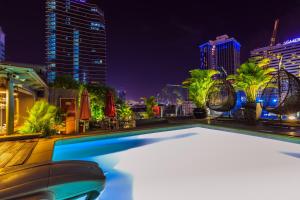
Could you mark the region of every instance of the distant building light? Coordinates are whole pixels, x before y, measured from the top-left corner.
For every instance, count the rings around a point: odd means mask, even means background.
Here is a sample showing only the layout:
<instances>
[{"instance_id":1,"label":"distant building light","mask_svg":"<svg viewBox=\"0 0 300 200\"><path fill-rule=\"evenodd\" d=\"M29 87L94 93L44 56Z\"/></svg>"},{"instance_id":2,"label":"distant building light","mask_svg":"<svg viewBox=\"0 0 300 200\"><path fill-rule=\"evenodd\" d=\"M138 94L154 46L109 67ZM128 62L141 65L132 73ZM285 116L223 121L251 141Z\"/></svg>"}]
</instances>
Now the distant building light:
<instances>
[{"instance_id":1,"label":"distant building light","mask_svg":"<svg viewBox=\"0 0 300 200\"><path fill-rule=\"evenodd\" d=\"M103 25L101 22L91 22L90 24L91 30L96 30L105 29L104 23Z\"/></svg>"},{"instance_id":2,"label":"distant building light","mask_svg":"<svg viewBox=\"0 0 300 200\"><path fill-rule=\"evenodd\" d=\"M52 9L52 10L56 9L56 2L54 1L52 1L48 3L48 8Z\"/></svg>"},{"instance_id":3,"label":"distant building light","mask_svg":"<svg viewBox=\"0 0 300 200\"><path fill-rule=\"evenodd\" d=\"M293 38L295 39L288 40L283 43L285 45L289 44L294 43L300 42L300 38Z\"/></svg>"},{"instance_id":4,"label":"distant building light","mask_svg":"<svg viewBox=\"0 0 300 200\"><path fill-rule=\"evenodd\" d=\"M103 62L100 58L99 60L95 60L94 63L97 64L103 64Z\"/></svg>"},{"instance_id":5,"label":"distant building light","mask_svg":"<svg viewBox=\"0 0 300 200\"><path fill-rule=\"evenodd\" d=\"M98 12L98 9L94 7L92 7L91 10L93 12Z\"/></svg>"},{"instance_id":6,"label":"distant building light","mask_svg":"<svg viewBox=\"0 0 300 200\"><path fill-rule=\"evenodd\" d=\"M287 119L292 120L296 120L297 118L293 115L291 115L287 117L289 118Z\"/></svg>"}]
</instances>

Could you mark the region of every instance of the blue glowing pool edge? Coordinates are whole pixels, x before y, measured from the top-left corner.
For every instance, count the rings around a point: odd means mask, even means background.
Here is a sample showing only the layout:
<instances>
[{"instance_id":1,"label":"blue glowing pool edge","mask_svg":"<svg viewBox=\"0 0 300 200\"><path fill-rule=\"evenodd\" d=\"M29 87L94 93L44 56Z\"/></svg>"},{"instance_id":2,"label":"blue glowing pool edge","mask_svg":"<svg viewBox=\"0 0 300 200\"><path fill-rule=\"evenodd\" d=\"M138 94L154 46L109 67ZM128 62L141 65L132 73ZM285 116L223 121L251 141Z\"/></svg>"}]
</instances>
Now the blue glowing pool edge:
<instances>
[{"instance_id":1,"label":"blue glowing pool edge","mask_svg":"<svg viewBox=\"0 0 300 200\"><path fill-rule=\"evenodd\" d=\"M76 143L93 141L101 139L110 139L114 138L127 137L153 133L177 130L200 127L201 128L205 128L209 129L216 130L226 131L234 133L247 135L259 137L268 139L272 139L287 142L293 143L300 144L300 139L290 136L278 135L271 133L261 132L248 130L217 126L213 125L199 124L193 124L189 125L184 125L151 129L123 132L101 135L84 136L79 138L65 138L59 139L55 141L54 146L59 145L71 144Z\"/></svg>"}]
</instances>

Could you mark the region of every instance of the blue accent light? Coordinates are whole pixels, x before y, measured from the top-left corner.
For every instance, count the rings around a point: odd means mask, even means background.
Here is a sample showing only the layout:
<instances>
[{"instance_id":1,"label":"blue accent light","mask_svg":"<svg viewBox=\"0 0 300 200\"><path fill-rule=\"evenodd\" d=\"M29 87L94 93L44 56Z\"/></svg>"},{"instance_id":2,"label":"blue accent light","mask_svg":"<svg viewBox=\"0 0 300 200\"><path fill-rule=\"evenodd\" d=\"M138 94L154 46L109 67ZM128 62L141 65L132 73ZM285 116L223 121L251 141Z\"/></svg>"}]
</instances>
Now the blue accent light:
<instances>
[{"instance_id":1,"label":"blue accent light","mask_svg":"<svg viewBox=\"0 0 300 200\"><path fill-rule=\"evenodd\" d=\"M85 3L88 1L86 0L75 0L76 2Z\"/></svg>"},{"instance_id":2,"label":"blue accent light","mask_svg":"<svg viewBox=\"0 0 300 200\"><path fill-rule=\"evenodd\" d=\"M48 3L48 8L52 10L56 9L56 2L55 1L51 1L49 2Z\"/></svg>"},{"instance_id":3,"label":"blue accent light","mask_svg":"<svg viewBox=\"0 0 300 200\"><path fill-rule=\"evenodd\" d=\"M79 54L80 50L79 43L80 34L78 30L74 30L73 37L73 78L78 81L79 81Z\"/></svg>"},{"instance_id":4,"label":"blue accent light","mask_svg":"<svg viewBox=\"0 0 300 200\"><path fill-rule=\"evenodd\" d=\"M87 83L87 73L85 71L83 74L83 83Z\"/></svg>"},{"instance_id":5,"label":"blue accent light","mask_svg":"<svg viewBox=\"0 0 300 200\"><path fill-rule=\"evenodd\" d=\"M48 28L50 32L50 34L47 40L48 46L47 44L48 48L47 50L48 52L47 61L49 62L53 62L56 58L56 15L54 12L50 12L48 16ZM49 82L53 82L55 80L56 76L55 70L56 66L56 65L52 63L48 65L49 71L47 75L48 80ZM56 3L55 1L51 1L48 5L52 10L56 8Z\"/></svg>"},{"instance_id":6,"label":"blue accent light","mask_svg":"<svg viewBox=\"0 0 300 200\"><path fill-rule=\"evenodd\" d=\"M201 45L199 45L199 48L203 48L207 46L210 46L210 43L208 42L206 43L205 43Z\"/></svg>"}]
</instances>

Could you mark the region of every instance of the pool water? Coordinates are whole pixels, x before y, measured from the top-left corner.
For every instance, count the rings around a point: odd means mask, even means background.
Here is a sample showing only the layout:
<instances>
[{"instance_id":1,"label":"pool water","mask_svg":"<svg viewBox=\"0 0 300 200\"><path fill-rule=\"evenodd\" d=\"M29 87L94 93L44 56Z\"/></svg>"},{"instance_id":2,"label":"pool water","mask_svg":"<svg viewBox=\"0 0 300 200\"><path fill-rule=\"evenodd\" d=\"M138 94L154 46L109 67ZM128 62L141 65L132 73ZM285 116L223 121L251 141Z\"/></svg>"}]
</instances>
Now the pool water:
<instances>
[{"instance_id":1,"label":"pool water","mask_svg":"<svg viewBox=\"0 0 300 200\"><path fill-rule=\"evenodd\" d=\"M280 199L298 199L298 186L300 182L300 148L298 144L224 131L197 127L166 131L125 137L96 139L78 139L58 142L55 146L53 157L53 161L70 160L84 160L97 162L104 172L107 178L105 189L99 198L101 200L151 200L170 199L174 200L189 199L214 199L247 200L260 199L264 200L269 199L275 200Z\"/></svg>"}]
</instances>

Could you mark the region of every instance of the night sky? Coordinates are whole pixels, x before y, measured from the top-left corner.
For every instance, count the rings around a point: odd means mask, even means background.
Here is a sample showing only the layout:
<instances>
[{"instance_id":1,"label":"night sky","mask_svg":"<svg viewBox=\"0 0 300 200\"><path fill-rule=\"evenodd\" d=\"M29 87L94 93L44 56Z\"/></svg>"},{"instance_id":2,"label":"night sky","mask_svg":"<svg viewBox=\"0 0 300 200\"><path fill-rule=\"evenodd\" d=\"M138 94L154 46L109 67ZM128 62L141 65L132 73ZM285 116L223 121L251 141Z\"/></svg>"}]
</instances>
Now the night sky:
<instances>
[{"instance_id":1,"label":"night sky","mask_svg":"<svg viewBox=\"0 0 300 200\"><path fill-rule=\"evenodd\" d=\"M188 75L188 71L198 67L200 63L198 45L225 33L236 38L242 44L242 62L246 59L251 49L268 45L272 32L274 21L277 17L281 20L278 35L279 42L296 37L300 37L300 1L294 0L281 1L277 3L273 1L254 0L248 1L223 1L219 3L215 1L191 0L180 1L162 0L153 0L149 1L137 0L118 1L114 0L95 0L105 10L108 39L108 84L114 87L127 90L129 99L138 99L142 96L156 95L165 84L180 84ZM29 0L25 1L1 0L0 11L0 24L6 33L7 60L16 62L42 64L45 62L44 5L44 0Z\"/></svg>"}]
</instances>

